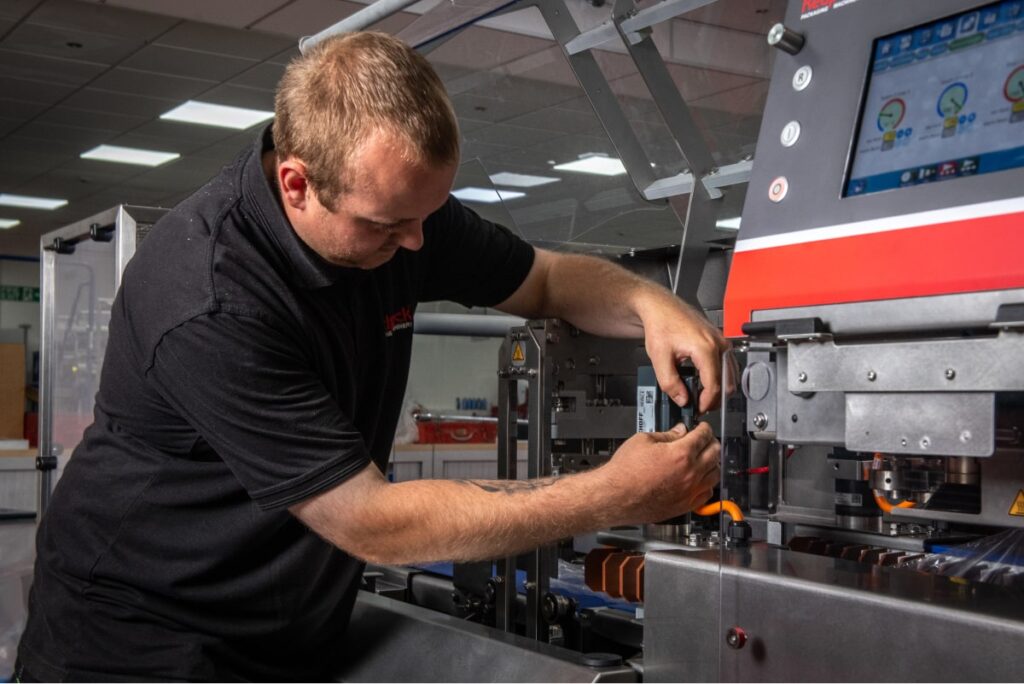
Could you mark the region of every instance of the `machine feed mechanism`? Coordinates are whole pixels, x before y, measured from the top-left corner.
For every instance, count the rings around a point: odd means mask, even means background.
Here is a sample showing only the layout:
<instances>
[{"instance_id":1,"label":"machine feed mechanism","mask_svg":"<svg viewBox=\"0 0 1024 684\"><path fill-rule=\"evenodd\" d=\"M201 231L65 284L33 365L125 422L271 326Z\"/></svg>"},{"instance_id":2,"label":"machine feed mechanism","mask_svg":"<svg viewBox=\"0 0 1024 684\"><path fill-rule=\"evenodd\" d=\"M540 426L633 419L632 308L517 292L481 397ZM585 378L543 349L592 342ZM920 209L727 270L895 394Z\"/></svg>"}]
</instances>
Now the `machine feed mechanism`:
<instances>
[{"instance_id":1,"label":"machine feed mechanism","mask_svg":"<svg viewBox=\"0 0 1024 684\"><path fill-rule=\"evenodd\" d=\"M1019 678L1019 645L1024 637L1024 117L1024 2L794 0L768 40L779 48L725 297L725 329L741 360L742 428L723 420L723 438L768 445L766 460L731 469L735 478L721 493L744 504L758 539L749 548L700 553L655 552L646 557L645 680L994 680Z\"/></svg>"}]
</instances>

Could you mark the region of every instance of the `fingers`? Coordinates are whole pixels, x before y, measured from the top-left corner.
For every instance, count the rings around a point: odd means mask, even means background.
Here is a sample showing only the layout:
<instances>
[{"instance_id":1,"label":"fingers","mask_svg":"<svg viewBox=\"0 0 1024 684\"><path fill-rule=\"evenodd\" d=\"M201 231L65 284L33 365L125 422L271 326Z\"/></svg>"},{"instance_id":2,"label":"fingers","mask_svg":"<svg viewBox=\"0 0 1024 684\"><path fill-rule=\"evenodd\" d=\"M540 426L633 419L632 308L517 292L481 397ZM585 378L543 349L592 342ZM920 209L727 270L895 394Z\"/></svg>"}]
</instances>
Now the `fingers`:
<instances>
[{"instance_id":1,"label":"fingers","mask_svg":"<svg viewBox=\"0 0 1024 684\"><path fill-rule=\"evenodd\" d=\"M709 445L718 444L710 425L705 422L701 422L692 430L678 441L680 447L696 454L701 455L707 449Z\"/></svg>"},{"instance_id":2,"label":"fingers","mask_svg":"<svg viewBox=\"0 0 1024 684\"><path fill-rule=\"evenodd\" d=\"M650 353L649 355L660 387L678 406L686 406L689 398L685 385L679 374L676 357L670 353Z\"/></svg>"},{"instance_id":3,"label":"fingers","mask_svg":"<svg viewBox=\"0 0 1024 684\"><path fill-rule=\"evenodd\" d=\"M695 353L690 357L698 371L700 379L704 389L701 393L698 409L700 413L705 413L719 404L721 393L721 361L717 347L707 348Z\"/></svg>"},{"instance_id":4,"label":"fingers","mask_svg":"<svg viewBox=\"0 0 1024 684\"><path fill-rule=\"evenodd\" d=\"M731 396L736 391L738 379L740 374L738 363L732 349L730 348L724 353L727 360L727 367L726 386L725 391L727 396Z\"/></svg>"},{"instance_id":5,"label":"fingers","mask_svg":"<svg viewBox=\"0 0 1024 684\"><path fill-rule=\"evenodd\" d=\"M687 433L687 428L683 423L679 423L668 431L664 432L657 432L647 433L655 442L673 442L679 439Z\"/></svg>"}]
</instances>

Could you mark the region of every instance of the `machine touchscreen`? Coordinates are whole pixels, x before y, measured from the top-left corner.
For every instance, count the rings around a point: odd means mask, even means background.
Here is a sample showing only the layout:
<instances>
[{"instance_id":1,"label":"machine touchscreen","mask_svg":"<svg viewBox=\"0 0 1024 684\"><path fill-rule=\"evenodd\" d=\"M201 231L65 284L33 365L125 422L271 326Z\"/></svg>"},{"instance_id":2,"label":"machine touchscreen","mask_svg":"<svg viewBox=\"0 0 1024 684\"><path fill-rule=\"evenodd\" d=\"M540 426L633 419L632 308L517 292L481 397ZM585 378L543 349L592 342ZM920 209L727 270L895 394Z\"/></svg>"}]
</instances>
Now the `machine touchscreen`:
<instances>
[{"instance_id":1,"label":"machine touchscreen","mask_svg":"<svg viewBox=\"0 0 1024 684\"><path fill-rule=\"evenodd\" d=\"M875 39L851 164L843 190L844 197L862 195L931 182L1006 170L1024 166L1024 0L1003 0Z\"/></svg>"}]
</instances>

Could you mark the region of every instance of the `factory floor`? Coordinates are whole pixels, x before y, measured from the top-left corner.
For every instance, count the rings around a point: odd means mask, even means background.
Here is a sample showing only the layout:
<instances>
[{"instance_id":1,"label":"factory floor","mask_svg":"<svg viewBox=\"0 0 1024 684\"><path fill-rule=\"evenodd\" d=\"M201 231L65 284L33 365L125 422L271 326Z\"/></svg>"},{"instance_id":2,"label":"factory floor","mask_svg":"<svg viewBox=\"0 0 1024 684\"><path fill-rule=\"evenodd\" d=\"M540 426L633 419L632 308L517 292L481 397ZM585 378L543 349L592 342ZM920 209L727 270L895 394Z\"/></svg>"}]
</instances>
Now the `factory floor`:
<instances>
[{"instance_id":1,"label":"factory floor","mask_svg":"<svg viewBox=\"0 0 1024 684\"><path fill-rule=\"evenodd\" d=\"M28 591L32 578L32 571L35 555L35 535L36 527L34 519L0 521L0 682L9 681L13 672L18 643L25 624Z\"/></svg>"}]
</instances>

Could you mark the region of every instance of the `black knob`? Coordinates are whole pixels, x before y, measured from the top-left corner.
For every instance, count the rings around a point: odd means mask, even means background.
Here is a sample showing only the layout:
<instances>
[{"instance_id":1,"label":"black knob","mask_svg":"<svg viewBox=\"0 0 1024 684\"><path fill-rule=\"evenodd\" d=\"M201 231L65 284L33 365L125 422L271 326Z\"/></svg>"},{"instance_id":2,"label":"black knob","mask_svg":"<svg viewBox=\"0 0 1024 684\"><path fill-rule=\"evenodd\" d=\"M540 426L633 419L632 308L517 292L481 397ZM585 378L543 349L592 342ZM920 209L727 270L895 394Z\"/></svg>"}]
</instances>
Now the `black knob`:
<instances>
[{"instance_id":1,"label":"black knob","mask_svg":"<svg viewBox=\"0 0 1024 684\"><path fill-rule=\"evenodd\" d=\"M791 55L795 55L799 53L804 46L805 40L803 35L788 28L781 23L776 23L770 30L767 37L768 44L784 51Z\"/></svg>"},{"instance_id":2,"label":"black knob","mask_svg":"<svg viewBox=\"0 0 1024 684\"><path fill-rule=\"evenodd\" d=\"M745 632L741 627L733 627L728 630L726 637L727 646L737 650L743 648L747 639Z\"/></svg>"}]
</instances>

